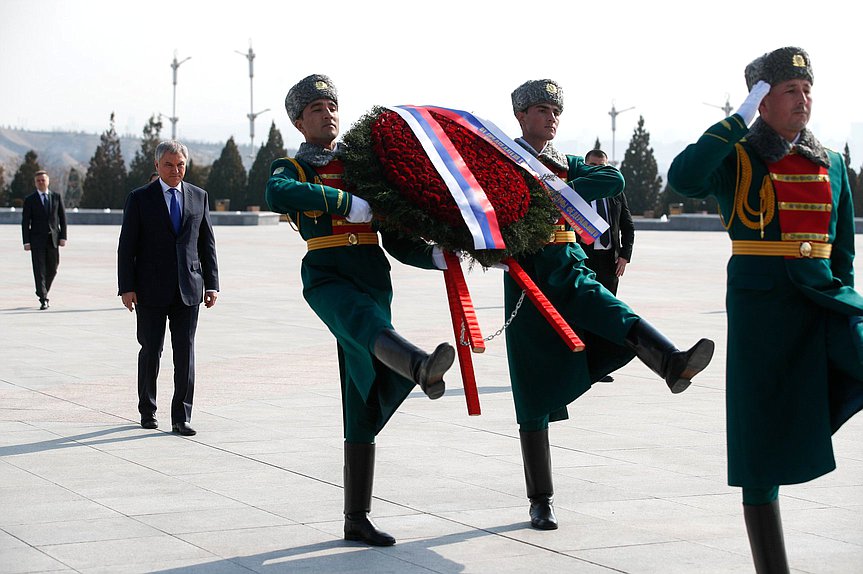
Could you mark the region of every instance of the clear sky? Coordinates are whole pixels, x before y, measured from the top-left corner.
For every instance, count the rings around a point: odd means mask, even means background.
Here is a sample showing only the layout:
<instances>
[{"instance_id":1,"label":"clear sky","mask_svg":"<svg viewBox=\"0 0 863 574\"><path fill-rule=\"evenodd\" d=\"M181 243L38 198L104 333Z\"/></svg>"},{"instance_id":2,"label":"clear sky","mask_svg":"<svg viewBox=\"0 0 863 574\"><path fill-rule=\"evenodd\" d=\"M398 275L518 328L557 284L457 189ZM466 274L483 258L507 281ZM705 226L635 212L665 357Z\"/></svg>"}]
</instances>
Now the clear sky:
<instances>
[{"instance_id":1,"label":"clear sky","mask_svg":"<svg viewBox=\"0 0 863 574\"><path fill-rule=\"evenodd\" d=\"M283 103L288 87L309 73L327 73L339 88L342 132L373 105L430 104L465 109L491 120L510 134L518 135L510 104L510 92L526 79L553 78L563 86L566 99L558 140L589 148L598 136L606 150L611 148L610 108L636 108L617 117L616 148L620 160L640 114L654 143L695 140L709 124L722 118L721 107L728 97L735 108L746 95L743 69L752 58L784 45L800 45L810 53L815 72L812 132L831 148L850 143L855 167L863 163L863 76L861 72L863 3L727 0L710 3L696 1L516 2L456 0L406 1L238 1L132 2L112 0L1 0L0 5L0 126L42 130L60 129L102 132L113 110L118 132L138 134L151 113L172 114L172 58L192 58L179 66L177 91L178 139L219 142L233 135L239 144L249 142L249 66L245 56L251 40L255 54L254 111L271 108L256 121L256 144L261 144L273 119L291 148L301 141L285 115ZM170 123L166 120L163 135L170 135Z\"/></svg>"}]
</instances>

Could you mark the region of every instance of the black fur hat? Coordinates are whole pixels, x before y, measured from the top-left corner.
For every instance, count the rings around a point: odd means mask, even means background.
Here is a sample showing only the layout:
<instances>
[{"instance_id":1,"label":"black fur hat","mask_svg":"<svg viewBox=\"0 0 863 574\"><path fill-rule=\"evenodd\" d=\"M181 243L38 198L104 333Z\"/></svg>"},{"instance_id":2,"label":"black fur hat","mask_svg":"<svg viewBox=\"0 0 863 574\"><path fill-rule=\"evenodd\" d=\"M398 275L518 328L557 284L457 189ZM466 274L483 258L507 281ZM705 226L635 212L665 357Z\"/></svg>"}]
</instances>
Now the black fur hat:
<instances>
[{"instance_id":1,"label":"black fur hat","mask_svg":"<svg viewBox=\"0 0 863 574\"><path fill-rule=\"evenodd\" d=\"M318 99L326 98L338 103L337 90L333 83L328 76L319 74L314 74L306 77L291 88L288 93L285 100L285 105L287 113L292 122L300 118L305 107L310 103Z\"/></svg>"},{"instance_id":2,"label":"black fur hat","mask_svg":"<svg viewBox=\"0 0 863 574\"><path fill-rule=\"evenodd\" d=\"M814 77L809 56L803 49L796 47L784 47L765 54L751 62L745 69L745 76L747 87L750 91L755 84L762 80L773 86L785 81L795 79L804 79L814 84Z\"/></svg>"},{"instance_id":3,"label":"black fur hat","mask_svg":"<svg viewBox=\"0 0 863 574\"><path fill-rule=\"evenodd\" d=\"M563 111L563 91L559 84L549 79L527 81L512 92L511 96L514 114L525 110L529 107L536 104L548 102L556 105Z\"/></svg>"}]
</instances>

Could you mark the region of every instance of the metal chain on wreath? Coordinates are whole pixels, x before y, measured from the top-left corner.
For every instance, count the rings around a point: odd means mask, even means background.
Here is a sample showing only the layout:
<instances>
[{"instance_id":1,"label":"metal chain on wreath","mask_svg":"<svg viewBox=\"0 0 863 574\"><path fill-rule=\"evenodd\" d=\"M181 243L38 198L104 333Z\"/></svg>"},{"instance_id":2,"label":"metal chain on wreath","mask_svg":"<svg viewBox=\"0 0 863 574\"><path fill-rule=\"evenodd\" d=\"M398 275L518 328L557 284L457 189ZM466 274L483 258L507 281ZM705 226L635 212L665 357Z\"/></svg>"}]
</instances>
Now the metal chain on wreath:
<instances>
[{"instance_id":1,"label":"metal chain on wreath","mask_svg":"<svg viewBox=\"0 0 863 574\"><path fill-rule=\"evenodd\" d=\"M526 293L523 289L521 294L508 320L496 332L489 336L484 338L483 341L488 342L502 334L506 330L517 315L525 297ZM462 320L459 344L463 346L469 346L470 342L465 339L466 326L464 321Z\"/></svg>"}]
</instances>

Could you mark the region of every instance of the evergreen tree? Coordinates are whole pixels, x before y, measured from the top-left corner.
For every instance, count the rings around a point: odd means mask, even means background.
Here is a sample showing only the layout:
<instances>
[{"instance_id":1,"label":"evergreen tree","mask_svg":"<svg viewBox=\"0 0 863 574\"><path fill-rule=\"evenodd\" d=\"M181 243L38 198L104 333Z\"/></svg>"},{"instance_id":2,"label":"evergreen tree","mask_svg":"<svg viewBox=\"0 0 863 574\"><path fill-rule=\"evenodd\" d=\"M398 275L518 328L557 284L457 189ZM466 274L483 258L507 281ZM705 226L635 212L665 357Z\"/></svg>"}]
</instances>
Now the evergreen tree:
<instances>
[{"instance_id":1,"label":"evergreen tree","mask_svg":"<svg viewBox=\"0 0 863 574\"><path fill-rule=\"evenodd\" d=\"M844 160L846 167L849 181L849 185L852 193L852 197L856 197L857 193L857 185L858 175L855 170L851 166L851 162L850 151L848 143L846 142L844 150Z\"/></svg>"},{"instance_id":2,"label":"evergreen tree","mask_svg":"<svg viewBox=\"0 0 863 574\"><path fill-rule=\"evenodd\" d=\"M658 174L657 164L653 150L650 146L650 134L644 128L644 118L641 116L625 154L620 170L624 177L626 182L625 192L631 212L635 214L642 214L648 211L659 211L659 198L663 180Z\"/></svg>"},{"instance_id":3,"label":"evergreen tree","mask_svg":"<svg viewBox=\"0 0 863 574\"><path fill-rule=\"evenodd\" d=\"M273 161L287 155L281 134L273 122L269 131L268 139L265 145L261 147L249 172L247 191L243 208L247 208L251 205L260 205L265 204L265 195L266 185L270 175L270 168Z\"/></svg>"},{"instance_id":4,"label":"evergreen tree","mask_svg":"<svg viewBox=\"0 0 863 574\"><path fill-rule=\"evenodd\" d=\"M184 181L202 188L206 189L208 177L212 166L208 165L200 166L194 162L194 161L190 155L186 168L184 179Z\"/></svg>"},{"instance_id":5,"label":"evergreen tree","mask_svg":"<svg viewBox=\"0 0 863 574\"><path fill-rule=\"evenodd\" d=\"M83 192L83 182L80 171L73 167L70 170L67 181L66 188L64 195L64 203L66 208L74 208L79 207Z\"/></svg>"},{"instance_id":6,"label":"evergreen tree","mask_svg":"<svg viewBox=\"0 0 863 574\"><path fill-rule=\"evenodd\" d=\"M210 195L211 209L215 209L215 200L230 199L230 210L239 209L246 206L240 205L244 200L247 182L246 175L241 156L232 136L231 136L224 147L219 158L213 164L207 179L206 189Z\"/></svg>"},{"instance_id":7,"label":"evergreen tree","mask_svg":"<svg viewBox=\"0 0 863 574\"><path fill-rule=\"evenodd\" d=\"M855 217L863 217L863 165L861 165L859 174L857 176L855 188L857 192L853 193L853 202Z\"/></svg>"},{"instance_id":8,"label":"evergreen tree","mask_svg":"<svg viewBox=\"0 0 863 574\"><path fill-rule=\"evenodd\" d=\"M152 115L143 129L143 136L140 149L136 151L135 155L130 165L126 186L126 190L130 191L146 184L149 180L150 175L155 171L154 166L156 148L160 142L160 133L163 125L156 115Z\"/></svg>"},{"instance_id":9,"label":"evergreen tree","mask_svg":"<svg viewBox=\"0 0 863 574\"><path fill-rule=\"evenodd\" d=\"M100 143L90 161L83 187L83 195L79 206L87 208L101 208L122 209L129 190L126 189L127 175L125 166L121 151L120 142L114 126L114 112L110 117L110 127L101 135Z\"/></svg>"},{"instance_id":10,"label":"evergreen tree","mask_svg":"<svg viewBox=\"0 0 863 574\"><path fill-rule=\"evenodd\" d=\"M38 155L34 150L30 150L25 154L24 161L17 170L9 187L10 196L10 200L13 205L22 206L24 198L36 189L34 181L36 172L43 169L38 162Z\"/></svg>"},{"instance_id":11,"label":"evergreen tree","mask_svg":"<svg viewBox=\"0 0 863 574\"><path fill-rule=\"evenodd\" d=\"M5 171L4 167L0 164L0 206L8 206L9 202L9 194L5 179Z\"/></svg>"}]
</instances>

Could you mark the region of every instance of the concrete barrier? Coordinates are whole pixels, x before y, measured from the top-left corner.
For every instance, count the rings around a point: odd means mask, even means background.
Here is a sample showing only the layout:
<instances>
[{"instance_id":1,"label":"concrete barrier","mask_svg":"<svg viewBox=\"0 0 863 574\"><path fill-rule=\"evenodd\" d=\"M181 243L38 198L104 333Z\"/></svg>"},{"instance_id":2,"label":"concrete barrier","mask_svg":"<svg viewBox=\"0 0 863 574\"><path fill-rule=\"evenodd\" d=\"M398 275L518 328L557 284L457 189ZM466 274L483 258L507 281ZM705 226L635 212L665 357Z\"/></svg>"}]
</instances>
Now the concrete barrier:
<instances>
[{"instance_id":1,"label":"concrete barrier","mask_svg":"<svg viewBox=\"0 0 863 574\"><path fill-rule=\"evenodd\" d=\"M669 216L666 220L634 216L635 230L694 231L724 231L724 227L718 215L714 214L683 214ZM280 214L267 211L210 211L212 225L233 225L238 226L275 225L279 223ZM75 209L67 211L67 224L72 225L120 225L122 221L122 210ZM21 224L21 208L0 208L0 224ZM863 218L855 218L855 233L863 234Z\"/></svg>"}]
</instances>

